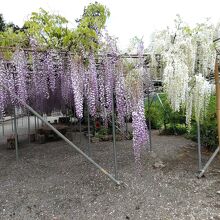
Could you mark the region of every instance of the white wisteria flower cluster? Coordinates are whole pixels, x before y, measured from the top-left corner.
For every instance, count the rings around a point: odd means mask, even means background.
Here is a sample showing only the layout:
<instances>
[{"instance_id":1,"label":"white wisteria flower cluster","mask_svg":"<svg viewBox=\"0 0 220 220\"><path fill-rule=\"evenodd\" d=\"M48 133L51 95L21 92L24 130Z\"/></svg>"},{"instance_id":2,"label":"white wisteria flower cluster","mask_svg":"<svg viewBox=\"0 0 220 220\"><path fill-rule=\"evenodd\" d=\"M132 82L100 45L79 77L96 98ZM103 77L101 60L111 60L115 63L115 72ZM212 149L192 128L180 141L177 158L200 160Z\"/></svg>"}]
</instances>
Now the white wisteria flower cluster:
<instances>
[{"instance_id":1,"label":"white wisteria flower cluster","mask_svg":"<svg viewBox=\"0 0 220 220\"><path fill-rule=\"evenodd\" d=\"M177 16L174 29L168 28L162 31L156 32L153 36L149 50L153 61L157 54L160 54L163 65L163 81L164 89L167 94L169 100L174 111L179 111L181 107L186 107L186 123L190 126L192 114L194 111L196 120L200 121L204 115L205 110L208 105L211 92L211 85L206 78L214 68L216 54L213 41L215 37L215 27L207 21L201 24L197 24L194 28L191 28L182 22L181 18ZM153 63L150 65L154 65L154 61Z\"/></svg>"},{"instance_id":2,"label":"white wisteria flower cluster","mask_svg":"<svg viewBox=\"0 0 220 220\"><path fill-rule=\"evenodd\" d=\"M203 77L201 73L199 73L199 74L195 76L195 81L193 89L192 87L192 92L189 92L188 94L188 98L186 102L186 107L187 105L186 112L186 123L190 126L192 111L192 109L194 109L195 117L196 121L199 121L205 114L209 103L211 92L211 84Z\"/></svg>"}]
</instances>

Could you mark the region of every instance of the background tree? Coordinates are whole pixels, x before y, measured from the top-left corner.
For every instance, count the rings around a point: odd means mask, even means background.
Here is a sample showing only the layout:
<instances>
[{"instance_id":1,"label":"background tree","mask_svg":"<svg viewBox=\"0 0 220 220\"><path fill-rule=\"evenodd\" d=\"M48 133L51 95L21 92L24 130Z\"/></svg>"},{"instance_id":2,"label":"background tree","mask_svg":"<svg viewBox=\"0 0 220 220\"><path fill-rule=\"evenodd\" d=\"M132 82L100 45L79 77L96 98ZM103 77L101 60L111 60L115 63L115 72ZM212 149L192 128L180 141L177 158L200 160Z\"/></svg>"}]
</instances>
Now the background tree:
<instances>
[{"instance_id":1,"label":"background tree","mask_svg":"<svg viewBox=\"0 0 220 220\"><path fill-rule=\"evenodd\" d=\"M80 41L81 46L83 46L85 50L91 50L96 51L98 50L100 45L99 43L99 39L101 35L101 31L104 29L107 18L110 16L110 12L106 7L99 3L95 2L96 3L90 4L84 8L84 12L81 18L77 20L76 20L78 24L76 31L76 39L75 44L79 43L78 40Z\"/></svg>"},{"instance_id":2,"label":"background tree","mask_svg":"<svg viewBox=\"0 0 220 220\"><path fill-rule=\"evenodd\" d=\"M0 14L0 46L3 47L26 47L28 44L28 39L24 31L24 27L22 28L21 28L13 23L12 22L8 23L5 22L2 14ZM9 50L4 49L6 50L2 51L0 55L2 55L4 58L9 59L11 56L12 52Z\"/></svg>"},{"instance_id":3,"label":"background tree","mask_svg":"<svg viewBox=\"0 0 220 220\"><path fill-rule=\"evenodd\" d=\"M37 41L38 45L39 45L51 48L63 48L68 47L69 44L72 40L74 33L72 30L68 29L67 24L68 26L68 20L64 17L59 15L51 14L45 10L41 8L40 8L39 12L33 12L31 15L30 19L26 21L24 25L26 29L27 36L30 38L34 38Z\"/></svg>"},{"instance_id":4,"label":"background tree","mask_svg":"<svg viewBox=\"0 0 220 220\"><path fill-rule=\"evenodd\" d=\"M1 32L5 30L5 20L4 22L3 16L4 15L0 14L0 32Z\"/></svg>"},{"instance_id":5,"label":"background tree","mask_svg":"<svg viewBox=\"0 0 220 220\"><path fill-rule=\"evenodd\" d=\"M106 21L110 14L109 10L104 6L98 3L90 4L86 7L85 6L84 12L81 18L76 20L78 24L76 29L69 29L69 21L65 17L55 14L51 14L42 8L37 12L32 12L30 19L26 21L24 25L26 29L25 31L29 38L33 37L39 45L49 48L53 48L62 49L79 52L83 50L90 51L90 50L97 51L99 47L99 37L101 36L101 32L104 28Z\"/></svg>"}]
</instances>

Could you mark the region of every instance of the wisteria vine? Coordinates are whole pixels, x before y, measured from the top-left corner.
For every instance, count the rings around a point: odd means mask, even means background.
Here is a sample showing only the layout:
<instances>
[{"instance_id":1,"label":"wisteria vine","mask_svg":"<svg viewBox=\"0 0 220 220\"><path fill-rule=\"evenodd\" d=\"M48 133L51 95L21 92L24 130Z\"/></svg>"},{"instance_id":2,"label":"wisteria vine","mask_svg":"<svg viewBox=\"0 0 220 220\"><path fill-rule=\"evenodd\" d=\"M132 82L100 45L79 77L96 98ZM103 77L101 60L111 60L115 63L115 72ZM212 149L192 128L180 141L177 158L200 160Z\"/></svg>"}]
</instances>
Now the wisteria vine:
<instances>
[{"instance_id":1,"label":"wisteria vine","mask_svg":"<svg viewBox=\"0 0 220 220\"><path fill-rule=\"evenodd\" d=\"M33 50L28 53L21 49L15 51L11 61L7 62L1 59L0 62L0 80L9 88L10 93L5 92L0 86L0 111L3 116L4 109L11 105L19 105L12 93L18 95L22 102L26 102L42 113L49 113L55 110L62 110L68 108L75 108L76 116L81 119L83 116L83 110L85 103L88 107L89 113L92 117L97 117L101 116L105 122L112 119L113 103L115 103L117 120L123 132L125 125L125 116L132 116L133 138L133 143L135 159L139 160L142 147L145 146L148 138L144 114L143 77L143 61L140 57L139 62L140 65L136 66L136 70L127 71L122 60L117 54L113 46L109 46L111 54L107 53L98 59L94 53L73 56L71 53L53 50L43 51L38 51L34 45ZM10 103L6 97L10 97Z\"/></svg>"},{"instance_id":2,"label":"wisteria vine","mask_svg":"<svg viewBox=\"0 0 220 220\"><path fill-rule=\"evenodd\" d=\"M163 68L163 80L164 90L167 94L167 96L174 111L179 111L181 108L186 109L186 121L189 129L193 113L197 122L203 119L204 113L208 105L210 94L211 96L211 86L206 78L214 69L216 53L213 41L215 37L216 28L207 21L201 24L197 24L193 29L182 21L179 15L175 21L175 29L168 28L165 30L156 32L153 36L152 42L149 48L149 51L153 60L159 53L161 56L161 61ZM152 62L150 66L154 66Z\"/></svg>"}]
</instances>

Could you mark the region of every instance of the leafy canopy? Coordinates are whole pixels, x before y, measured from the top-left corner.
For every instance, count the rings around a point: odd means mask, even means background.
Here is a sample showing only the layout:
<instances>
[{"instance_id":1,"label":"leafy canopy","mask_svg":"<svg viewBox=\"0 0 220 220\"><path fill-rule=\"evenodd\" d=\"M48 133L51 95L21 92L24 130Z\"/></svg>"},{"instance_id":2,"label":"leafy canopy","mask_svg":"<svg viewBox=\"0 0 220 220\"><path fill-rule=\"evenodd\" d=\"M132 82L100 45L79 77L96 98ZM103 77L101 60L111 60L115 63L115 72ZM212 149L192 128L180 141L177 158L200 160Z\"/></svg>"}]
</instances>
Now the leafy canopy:
<instances>
[{"instance_id":1,"label":"leafy canopy","mask_svg":"<svg viewBox=\"0 0 220 220\"><path fill-rule=\"evenodd\" d=\"M64 17L60 15L53 14L41 8L40 8L38 12L33 12L28 20L24 24L23 28L19 28L18 26L11 23L6 24L3 18L3 15L0 14L0 46L7 47L30 47L33 41L37 47L41 47L43 49L59 49L66 50L78 53L82 53L82 50L89 53L90 51L97 52L101 46L100 41L101 33L105 26L106 21L110 14L109 10L103 5L99 3L95 2L90 4L86 7L85 7L81 18L76 20L77 25L78 26L74 29L69 28L70 24L68 20Z\"/></svg>"},{"instance_id":2,"label":"leafy canopy","mask_svg":"<svg viewBox=\"0 0 220 220\"><path fill-rule=\"evenodd\" d=\"M83 49L87 51L91 50L96 51L99 47L99 39L101 32L104 28L106 21L110 14L109 10L104 6L96 2L85 7L84 12L81 18L76 20L78 24L76 29L72 29L68 28L69 22L65 17L55 14L51 14L40 7L39 12L33 12L29 20L25 21L26 32L29 38L33 38L37 41L38 45L44 46L50 48L54 48L65 49L73 51L80 51Z\"/></svg>"}]
</instances>

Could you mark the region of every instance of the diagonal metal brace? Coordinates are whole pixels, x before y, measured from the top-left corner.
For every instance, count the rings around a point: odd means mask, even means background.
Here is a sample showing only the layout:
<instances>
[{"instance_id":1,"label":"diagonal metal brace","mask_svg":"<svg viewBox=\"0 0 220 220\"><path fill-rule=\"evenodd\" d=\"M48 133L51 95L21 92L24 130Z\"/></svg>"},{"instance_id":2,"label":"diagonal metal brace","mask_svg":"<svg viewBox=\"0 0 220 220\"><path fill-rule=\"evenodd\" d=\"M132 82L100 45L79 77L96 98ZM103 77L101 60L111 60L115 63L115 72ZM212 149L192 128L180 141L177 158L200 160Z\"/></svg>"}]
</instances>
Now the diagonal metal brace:
<instances>
[{"instance_id":1,"label":"diagonal metal brace","mask_svg":"<svg viewBox=\"0 0 220 220\"><path fill-rule=\"evenodd\" d=\"M217 155L220 149L218 146L215 151L206 164L197 177L200 178L202 177L207 169L210 165L211 163Z\"/></svg>"},{"instance_id":2,"label":"diagonal metal brace","mask_svg":"<svg viewBox=\"0 0 220 220\"><path fill-rule=\"evenodd\" d=\"M49 127L61 138L69 145L75 149L78 152L85 158L90 162L110 179L114 182L117 184L115 185L120 185L121 183L121 182L117 180L109 173L98 164L91 158L80 149L68 139L55 128L49 123L39 114L32 108L26 103L22 100L15 94L12 94L19 102L31 112L35 115L41 120ZM2 87L10 93L12 92L5 86L6 85L1 84L0 85Z\"/></svg>"}]
</instances>

